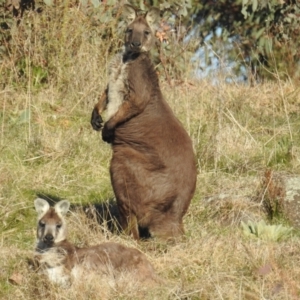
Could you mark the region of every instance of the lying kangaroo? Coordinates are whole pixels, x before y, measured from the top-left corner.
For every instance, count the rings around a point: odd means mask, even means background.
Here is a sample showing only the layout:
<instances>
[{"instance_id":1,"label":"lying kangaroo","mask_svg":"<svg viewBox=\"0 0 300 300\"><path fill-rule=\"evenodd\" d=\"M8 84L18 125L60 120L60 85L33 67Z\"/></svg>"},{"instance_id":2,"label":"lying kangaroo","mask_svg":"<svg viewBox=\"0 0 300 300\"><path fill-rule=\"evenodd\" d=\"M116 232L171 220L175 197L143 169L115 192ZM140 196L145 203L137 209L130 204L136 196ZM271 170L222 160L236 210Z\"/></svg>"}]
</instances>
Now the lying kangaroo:
<instances>
[{"instance_id":1,"label":"lying kangaroo","mask_svg":"<svg viewBox=\"0 0 300 300\"><path fill-rule=\"evenodd\" d=\"M156 276L153 267L147 259L145 255L136 249L126 247L120 244L109 242L90 247L83 248L79 248L75 246L67 240L67 227L64 218L69 209L70 204L67 200L63 200L51 207L45 199L37 198L34 202L35 208L38 214L37 237L37 243L35 253L35 261L43 272L46 273L51 281L66 287L74 280L83 278L84 274L92 272L103 274L113 273L114 275L120 272L129 272L132 277L136 280L150 282L156 282Z\"/></svg>"},{"instance_id":2,"label":"lying kangaroo","mask_svg":"<svg viewBox=\"0 0 300 300\"><path fill-rule=\"evenodd\" d=\"M125 35L125 43L124 52L116 55L111 62L109 69L109 80L107 88L96 105L92 113L91 124L95 130L101 130L103 122L101 116L103 110L107 110L106 121L102 130L102 139L111 144L113 153L110 168L111 181L116 198L120 215L120 224L123 229L132 234L135 239L139 239L142 230L152 235L167 239L176 237L184 233L182 219L186 212L195 191L196 179L196 166L191 139L166 102L160 90L158 77L149 55L149 51L155 42L154 30L159 20L159 9L151 8L145 15L139 15L131 5L124 5L124 13L127 18L128 24Z\"/></svg>"}]
</instances>

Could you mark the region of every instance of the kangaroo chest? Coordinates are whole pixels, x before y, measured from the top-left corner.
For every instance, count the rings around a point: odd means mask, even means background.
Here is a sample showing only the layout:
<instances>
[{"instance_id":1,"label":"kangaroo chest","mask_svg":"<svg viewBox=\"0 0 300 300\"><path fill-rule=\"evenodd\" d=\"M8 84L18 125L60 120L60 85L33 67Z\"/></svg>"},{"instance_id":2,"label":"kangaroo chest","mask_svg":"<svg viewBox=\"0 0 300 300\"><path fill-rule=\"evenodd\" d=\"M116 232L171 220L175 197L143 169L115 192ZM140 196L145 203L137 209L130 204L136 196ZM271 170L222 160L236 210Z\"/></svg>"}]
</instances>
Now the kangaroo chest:
<instances>
[{"instance_id":1,"label":"kangaroo chest","mask_svg":"<svg viewBox=\"0 0 300 300\"><path fill-rule=\"evenodd\" d=\"M115 115L121 105L128 90L127 84L128 72L128 64L123 62L123 55L120 53L115 56L111 62L109 68L109 72L108 95L108 103L107 108L106 119L108 120Z\"/></svg>"}]
</instances>

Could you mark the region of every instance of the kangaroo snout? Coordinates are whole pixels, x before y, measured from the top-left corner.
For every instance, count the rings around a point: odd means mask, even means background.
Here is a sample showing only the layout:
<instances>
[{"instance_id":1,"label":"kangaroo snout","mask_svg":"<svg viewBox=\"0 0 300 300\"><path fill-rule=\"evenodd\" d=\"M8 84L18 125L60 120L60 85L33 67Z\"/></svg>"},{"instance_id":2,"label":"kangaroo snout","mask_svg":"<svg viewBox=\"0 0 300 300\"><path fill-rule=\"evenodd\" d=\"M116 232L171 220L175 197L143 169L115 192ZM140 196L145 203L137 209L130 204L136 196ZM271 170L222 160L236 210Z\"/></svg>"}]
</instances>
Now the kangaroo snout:
<instances>
[{"instance_id":1,"label":"kangaroo snout","mask_svg":"<svg viewBox=\"0 0 300 300\"><path fill-rule=\"evenodd\" d=\"M50 245L54 243L54 236L51 234L49 233L45 235L43 239L44 243L48 245Z\"/></svg>"},{"instance_id":2,"label":"kangaroo snout","mask_svg":"<svg viewBox=\"0 0 300 300\"><path fill-rule=\"evenodd\" d=\"M141 42L139 41L133 41L130 45L131 49L133 50L138 49L136 50L140 49L141 45Z\"/></svg>"}]
</instances>

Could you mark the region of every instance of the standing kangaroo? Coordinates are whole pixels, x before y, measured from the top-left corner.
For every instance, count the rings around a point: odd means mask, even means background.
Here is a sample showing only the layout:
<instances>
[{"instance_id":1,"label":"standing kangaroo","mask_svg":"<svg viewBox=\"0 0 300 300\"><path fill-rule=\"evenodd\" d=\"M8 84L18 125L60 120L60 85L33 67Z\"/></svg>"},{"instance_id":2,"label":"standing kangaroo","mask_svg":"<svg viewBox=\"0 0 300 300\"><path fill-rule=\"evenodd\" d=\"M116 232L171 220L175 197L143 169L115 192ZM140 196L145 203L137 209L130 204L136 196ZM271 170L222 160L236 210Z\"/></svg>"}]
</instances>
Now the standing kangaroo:
<instances>
[{"instance_id":1,"label":"standing kangaroo","mask_svg":"<svg viewBox=\"0 0 300 300\"><path fill-rule=\"evenodd\" d=\"M57 203L54 207L50 207L47 201L38 197L34 202L35 208L38 214L37 235L37 242L34 261L52 282L59 284L65 287L69 286L73 280L84 280L84 276L90 273L98 273L102 275L112 273L116 275L120 272L127 272L136 280L147 283L154 282L158 279L151 264L147 259L145 255L136 249L126 247L120 244L109 242L90 247L80 248L75 246L67 240L67 227L64 218L69 209L70 204L67 200L63 200Z\"/></svg>"},{"instance_id":2,"label":"standing kangaroo","mask_svg":"<svg viewBox=\"0 0 300 300\"><path fill-rule=\"evenodd\" d=\"M128 23L125 35L125 45L123 53L117 54L113 59L109 68L109 80L107 88L96 105L92 113L91 123L94 130L101 130L103 121L100 114L106 109L106 121L102 130L102 139L111 144L113 153L110 168L110 176L120 215L120 225L126 231L133 234L134 239L139 239L141 230L145 231L151 235L166 239L177 237L184 233L182 218L185 214L195 191L196 179L196 166L191 139L166 102L160 90L158 77L149 55L149 51L155 42L154 29L159 20L159 10L155 8L150 9L145 15L139 15L132 6L124 5L124 13Z\"/></svg>"}]
</instances>

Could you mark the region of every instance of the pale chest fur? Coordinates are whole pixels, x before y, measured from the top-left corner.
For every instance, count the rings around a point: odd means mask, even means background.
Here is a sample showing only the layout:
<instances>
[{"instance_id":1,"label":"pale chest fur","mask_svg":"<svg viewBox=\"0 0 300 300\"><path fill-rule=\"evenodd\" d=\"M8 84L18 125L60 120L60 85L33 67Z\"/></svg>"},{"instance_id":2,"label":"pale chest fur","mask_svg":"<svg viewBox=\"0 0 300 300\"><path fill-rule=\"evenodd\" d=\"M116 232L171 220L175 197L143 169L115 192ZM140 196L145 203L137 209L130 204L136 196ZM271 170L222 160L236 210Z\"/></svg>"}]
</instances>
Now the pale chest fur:
<instances>
[{"instance_id":1,"label":"pale chest fur","mask_svg":"<svg viewBox=\"0 0 300 300\"><path fill-rule=\"evenodd\" d=\"M47 267L44 271L44 272L48 277L50 281L63 287L68 287L71 285L72 279L70 275L66 270L64 266L57 266L55 267Z\"/></svg>"},{"instance_id":2,"label":"pale chest fur","mask_svg":"<svg viewBox=\"0 0 300 300\"><path fill-rule=\"evenodd\" d=\"M109 67L109 72L108 95L108 102L106 116L106 120L108 120L115 115L124 100L126 94L128 89L127 85L128 69L127 71L128 66L127 63L123 63L123 54L121 53L115 56L112 60Z\"/></svg>"},{"instance_id":3,"label":"pale chest fur","mask_svg":"<svg viewBox=\"0 0 300 300\"><path fill-rule=\"evenodd\" d=\"M63 248L57 249L59 248L54 247L41 252L36 251L35 254L38 259L40 266L40 272L44 274L48 277L50 281L63 287L68 287L71 283L73 274L71 275L69 270L65 266L64 262L66 255Z\"/></svg>"}]
</instances>

